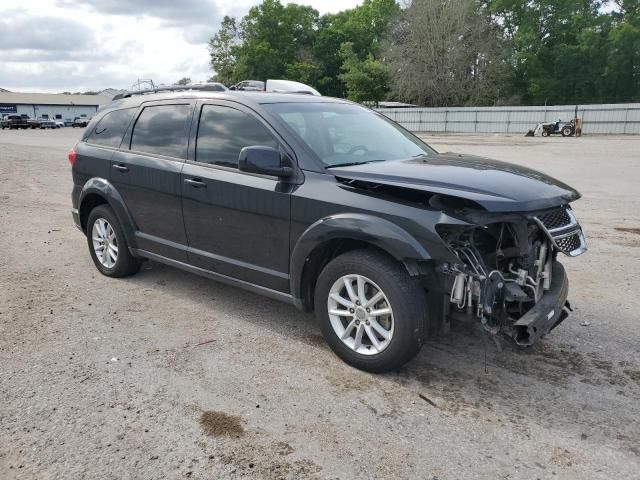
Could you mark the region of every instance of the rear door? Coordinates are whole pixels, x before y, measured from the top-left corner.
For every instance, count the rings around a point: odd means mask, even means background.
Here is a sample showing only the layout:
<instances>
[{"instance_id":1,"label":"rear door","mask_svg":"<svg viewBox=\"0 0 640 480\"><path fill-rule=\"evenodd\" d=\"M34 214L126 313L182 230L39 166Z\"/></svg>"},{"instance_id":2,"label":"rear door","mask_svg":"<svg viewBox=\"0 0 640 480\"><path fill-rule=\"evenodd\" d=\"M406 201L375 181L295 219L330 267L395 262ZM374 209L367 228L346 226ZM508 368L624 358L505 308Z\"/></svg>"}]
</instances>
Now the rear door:
<instances>
[{"instance_id":1,"label":"rear door","mask_svg":"<svg viewBox=\"0 0 640 480\"><path fill-rule=\"evenodd\" d=\"M138 111L137 116L123 142L121 149L115 152L111 161L111 182L121 195L131 215L136 228L136 238L139 249L181 261L187 261L187 244L182 214L181 199L181 172L187 154L189 133L194 103L188 100L178 100L169 102L146 102Z\"/></svg>"},{"instance_id":2,"label":"rear door","mask_svg":"<svg viewBox=\"0 0 640 480\"><path fill-rule=\"evenodd\" d=\"M251 110L232 102L219 102L198 104L195 116L199 121L198 129L193 131L190 158L185 165L182 174L183 207L185 226L189 243L189 262L195 266L282 292L289 292L288 271L289 253L290 203L289 188L274 177L244 173L238 170L238 154L243 147L258 145L280 147L281 143L272 129Z\"/></svg>"},{"instance_id":3,"label":"rear door","mask_svg":"<svg viewBox=\"0 0 640 480\"><path fill-rule=\"evenodd\" d=\"M74 182L78 188L82 188L87 180L93 177L109 179L111 175L111 160L115 151L120 147L124 136L138 109L137 107L109 111L101 118L91 131L85 131L85 147L79 150L78 155L82 161L75 164L74 169Z\"/></svg>"}]
</instances>

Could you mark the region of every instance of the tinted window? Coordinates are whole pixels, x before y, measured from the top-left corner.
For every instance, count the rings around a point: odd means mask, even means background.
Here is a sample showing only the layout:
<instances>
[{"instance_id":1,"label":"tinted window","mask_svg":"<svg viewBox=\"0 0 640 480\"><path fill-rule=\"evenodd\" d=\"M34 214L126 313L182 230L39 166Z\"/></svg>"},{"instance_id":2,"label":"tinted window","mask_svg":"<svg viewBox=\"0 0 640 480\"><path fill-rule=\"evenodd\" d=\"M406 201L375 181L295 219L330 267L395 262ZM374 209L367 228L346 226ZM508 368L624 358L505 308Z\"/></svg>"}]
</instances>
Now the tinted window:
<instances>
[{"instance_id":1,"label":"tinted window","mask_svg":"<svg viewBox=\"0 0 640 480\"><path fill-rule=\"evenodd\" d=\"M196 153L196 161L232 167L237 167L240 150L247 146L267 146L278 147L277 142L264 125L252 116L233 108L220 106L204 105L202 108L197 138Z\"/></svg>"},{"instance_id":2,"label":"tinted window","mask_svg":"<svg viewBox=\"0 0 640 480\"><path fill-rule=\"evenodd\" d=\"M131 150L182 158L186 157L187 137L185 129L191 110L190 105L164 105L145 107L135 124L131 142Z\"/></svg>"},{"instance_id":3,"label":"tinted window","mask_svg":"<svg viewBox=\"0 0 640 480\"><path fill-rule=\"evenodd\" d=\"M136 110L134 107L129 109L117 110L108 113L100 120L87 140L90 143L113 147L118 147L127 128Z\"/></svg>"}]
</instances>

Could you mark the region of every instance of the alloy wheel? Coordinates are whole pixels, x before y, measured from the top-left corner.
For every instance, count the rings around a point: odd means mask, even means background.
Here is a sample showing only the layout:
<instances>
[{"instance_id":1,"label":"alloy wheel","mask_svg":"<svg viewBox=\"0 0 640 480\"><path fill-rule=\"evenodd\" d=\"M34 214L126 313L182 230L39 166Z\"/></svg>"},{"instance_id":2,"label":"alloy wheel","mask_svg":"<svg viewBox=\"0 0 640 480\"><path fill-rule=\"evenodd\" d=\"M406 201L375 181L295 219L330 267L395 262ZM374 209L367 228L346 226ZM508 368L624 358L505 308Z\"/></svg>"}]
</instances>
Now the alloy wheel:
<instances>
[{"instance_id":1,"label":"alloy wheel","mask_svg":"<svg viewBox=\"0 0 640 480\"><path fill-rule=\"evenodd\" d=\"M99 218L93 223L92 234L92 241L95 254L100 264L107 268L113 268L117 261L118 257L118 247L116 235L111 225L103 218Z\"/></svg>"},{"instance_id":2,"label":"alloy wheel","mask_svg":"<svg viewBox=\"0 0 640 480\"><path fill-rule=\"evenodd\" d=\"M329 319L335 333L345 345L355 352L364 355L375 355L387 348L391 341L394 331L394 321L393 312L388 298L379 286L363 275L352 274L339 277L331 287L327 301Z\"/></svg>"}]
</instances>

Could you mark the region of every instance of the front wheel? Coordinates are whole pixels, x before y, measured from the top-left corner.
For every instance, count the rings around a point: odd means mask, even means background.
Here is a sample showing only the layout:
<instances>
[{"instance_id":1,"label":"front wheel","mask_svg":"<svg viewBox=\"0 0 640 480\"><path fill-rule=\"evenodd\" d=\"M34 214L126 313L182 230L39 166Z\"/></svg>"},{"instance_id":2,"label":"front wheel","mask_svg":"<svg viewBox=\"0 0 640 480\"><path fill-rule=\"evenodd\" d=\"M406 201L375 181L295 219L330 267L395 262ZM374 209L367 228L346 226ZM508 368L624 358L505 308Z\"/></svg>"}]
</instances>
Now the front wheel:
<instances>
[{"instance_id":1,"label":"front wheel","mask_svg":"<svg viewBox=\"0 0 640 480\"><path fill-rule=\"evenodd\" d=\"M90 212L87 224L87 237L90 253L96 267L104 275L117 278L132 275L140 269L140 261L131 255L128 245L119 221L111 208L107 205L99 205Z\"/></svg>"},{"instance_id":2,"label":"front wheel","mask_svg":"<svg viewBox=\"0 0 640 480\"><path fill-rule=\"evenodd\" d=\"M347 363L362 370L379 373L397 369L416 355L420 350L423 342L426 310L426 294L400 263L377 251L359 250L346 253L335 258L324 268L317 281L314 301L316 314L323 336L333 351Z\"/></svg>"}]
</instances>

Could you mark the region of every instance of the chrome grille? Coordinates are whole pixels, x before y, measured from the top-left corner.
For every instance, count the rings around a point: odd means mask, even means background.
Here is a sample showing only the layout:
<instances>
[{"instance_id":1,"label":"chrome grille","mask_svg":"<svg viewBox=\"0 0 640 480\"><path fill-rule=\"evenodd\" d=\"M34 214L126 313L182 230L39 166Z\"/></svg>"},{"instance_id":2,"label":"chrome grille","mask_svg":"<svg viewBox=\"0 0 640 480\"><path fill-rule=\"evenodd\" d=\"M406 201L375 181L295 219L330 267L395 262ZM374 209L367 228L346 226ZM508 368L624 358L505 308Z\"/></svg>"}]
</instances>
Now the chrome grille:
<instances>
[{"instance_id":1,"label":"chrome grille","mask_svg":"<svg viewBox=\"0 0 640 480\"><path fill-rule=\"evenodd\" d=\"M567 208L562 207L542 214L537 217L544 225L548 230L552 230L567 226L571 224L571 218L567 211Z\"/></svg>"},{"instance_id":2,"label":"chrome grille","mask_svg":"<svg viewBox=\"0 0 640 480\"><path fill-rule=\"evenodd\" d=\"M555 240L558 246L563 252L572 252L580 248L581 244L580 235L579 233L575 233L575 234Z\"/></svg>"},{"instance_id":3,"label":"chrome grille","mask_svg":"<svg viewBox=\"0 0 640 480\"><path fill-rule=\"evenodd\" d=\"M561 207L556 209L539 214L533 218L546 234L554 247L563 253L569 256L577 256L587 250L586 240L581 227L572 211L569 207Z\"/></svg>"}]
</instances>

